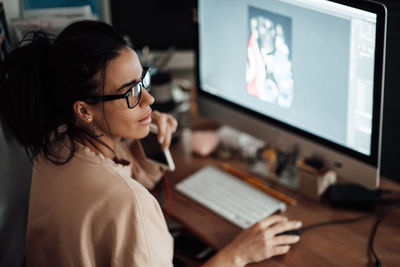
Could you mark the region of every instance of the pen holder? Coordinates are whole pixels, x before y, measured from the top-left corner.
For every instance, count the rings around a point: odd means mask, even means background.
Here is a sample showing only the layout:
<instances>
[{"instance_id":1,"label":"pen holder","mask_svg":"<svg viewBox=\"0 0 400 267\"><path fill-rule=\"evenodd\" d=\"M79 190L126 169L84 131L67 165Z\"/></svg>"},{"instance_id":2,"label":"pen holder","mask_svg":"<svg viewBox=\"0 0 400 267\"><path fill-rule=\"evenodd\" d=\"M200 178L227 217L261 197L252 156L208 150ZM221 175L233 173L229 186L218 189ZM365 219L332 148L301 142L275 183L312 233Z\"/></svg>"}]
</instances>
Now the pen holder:
<instances>
[{"instance_id":1,"label":"pen holder","mask_svg":"<svg viewBox=\"0 0 400 267\"><path fill-rule=\"evenodd\" d=\"M330 185L335 183L337 176L335 172L330 170L322 169L323 170L318 170L309 165L305 163L303 159L302 159L297 162L297 166L299 171L299 185L298 189L301 194L315 201L319 201L321 196L325 191L328 187Z\"/></svg>"}]
</instances>

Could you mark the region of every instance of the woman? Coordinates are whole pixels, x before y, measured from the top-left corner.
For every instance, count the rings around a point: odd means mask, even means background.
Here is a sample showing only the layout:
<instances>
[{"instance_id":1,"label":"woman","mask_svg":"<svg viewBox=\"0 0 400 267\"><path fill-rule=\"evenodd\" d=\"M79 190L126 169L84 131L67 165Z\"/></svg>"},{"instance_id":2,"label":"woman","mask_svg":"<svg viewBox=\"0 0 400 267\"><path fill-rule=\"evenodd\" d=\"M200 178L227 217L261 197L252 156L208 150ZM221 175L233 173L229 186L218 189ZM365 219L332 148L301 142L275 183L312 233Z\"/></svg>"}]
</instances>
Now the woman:
<instances>
[{"instance_id":1,"label":"woman","mask_svg":"<svg viewBox=\"0 0 400 267\"><path fill-rule=\"evenodd\" d=\"M173 241L169 233L161 210L157 202L145 187L152 188L165 170L145 157L138 141L149 133L149 126L152 121L159 127L158 139L164 148L169 146L172 133L177 129L177 122L172 116L151 110L150 105L155 101L147 90L150 84L148 69L142 67L136 54L113 28L105 23L90 21L83 21L69 25L53 42L42 32L35 32L28 36L22 46L14 50L7 58L0 71L1 122L24 147L34 163L32 179L27 231L26 259L29 266L172 266ZM290 244L297 242L299 238L292 236L274 236L280 232L300 227L300 222L288 221L284 216L272 216L247 229L209 261L204 266L241 266L287 252Z\"/></svg>"}]
</instances>

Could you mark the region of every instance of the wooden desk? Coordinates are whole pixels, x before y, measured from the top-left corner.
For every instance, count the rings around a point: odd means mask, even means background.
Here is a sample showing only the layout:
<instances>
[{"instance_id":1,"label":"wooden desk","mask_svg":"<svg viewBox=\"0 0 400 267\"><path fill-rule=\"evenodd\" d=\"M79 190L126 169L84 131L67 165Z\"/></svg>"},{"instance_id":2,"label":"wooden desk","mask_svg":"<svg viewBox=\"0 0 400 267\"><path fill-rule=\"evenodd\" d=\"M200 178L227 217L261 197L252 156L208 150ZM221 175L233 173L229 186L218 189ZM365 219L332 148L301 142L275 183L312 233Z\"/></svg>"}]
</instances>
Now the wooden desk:
<instances>
[{"instance_id":1,"label":"wooden desk","mask_svg":"<svg viewBox=\"0 0 400 267\"><path fill-rule=\"evenodd\" d=\"M349 266L353 267L362 266L368 266L367 241L375 218L369 218L358 222L326 226L319 228L313 229L303 234L299 243L293 246L289 253L283 256L278 256L251 266ZM235 226L199 204L191 200L173 189L173 206L171 215L196 235L214 248L220 249L230 242L242 230ZM291 191L277 185L272 185L272 187L298 200L298 205L291 207L289 205L285 214L291 219L301 220L305 226L318 222L338 219L353 218L363 215L364 213L330 208L328 205L319 203L306 199ZM374 244L375 250L384 267L389 266L400 266L400 208L396 206L380 225L376 235ZM170 148L177 167L175 172L168 175L172 186L200 168L217 160L212 158L202 158L191 154L189 135L183 134L179 141ZM382 187L394 190L400 191L400 186L383 178ZM244 162L234 161L235 167L245 170Z\"/></svg>"}]
</instances>

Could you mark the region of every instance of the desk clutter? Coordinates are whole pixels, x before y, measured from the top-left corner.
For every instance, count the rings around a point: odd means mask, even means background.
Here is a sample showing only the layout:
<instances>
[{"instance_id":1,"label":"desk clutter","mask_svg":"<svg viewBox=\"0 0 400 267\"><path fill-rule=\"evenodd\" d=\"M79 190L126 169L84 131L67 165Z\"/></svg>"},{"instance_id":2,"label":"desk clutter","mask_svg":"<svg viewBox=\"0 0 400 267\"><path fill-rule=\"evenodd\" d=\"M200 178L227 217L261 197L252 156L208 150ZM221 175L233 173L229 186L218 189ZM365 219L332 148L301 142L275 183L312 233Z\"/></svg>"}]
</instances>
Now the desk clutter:
<instances>
[{"instance_id":1,"label":"desk clutter","mask_svg":"<svg viewBox=\"0 0 400 267\"><path fill-rule=\"evenodd\" d=\"M250 172L254 173L263 178L268 182L273 181L298 192L312 200L318 201L322 195L330 185L336 183L337 177L336 173L326 168L323 159L317 156L312 156L303 158L299 158L299 152L297 147L291 147L284 149L274 148L267 145L266 142L227 126L223 126L216 130L199 130L191 132L191 139L190 144L192 152L201 157L213 156L223 160L228 160L236 156L248 163L248 168Z\"/></svg>"}]
</instances>

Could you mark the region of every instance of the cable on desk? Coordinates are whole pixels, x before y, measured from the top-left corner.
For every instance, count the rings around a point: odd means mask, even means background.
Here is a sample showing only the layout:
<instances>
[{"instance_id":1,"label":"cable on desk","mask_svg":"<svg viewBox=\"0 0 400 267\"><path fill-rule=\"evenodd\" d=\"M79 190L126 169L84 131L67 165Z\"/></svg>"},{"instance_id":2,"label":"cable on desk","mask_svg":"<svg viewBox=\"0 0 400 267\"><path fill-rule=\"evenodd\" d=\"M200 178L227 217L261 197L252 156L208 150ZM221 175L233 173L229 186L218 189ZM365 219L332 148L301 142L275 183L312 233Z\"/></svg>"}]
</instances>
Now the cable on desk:
<instances>
[{"instance_id":1,"label":"cable on desk","mask_svg":"<svg viewBox=\"0 0 400 267\"><path fill-rule=\"evenodd\" d=\"M166 215L165 215L167 220L170 216L172 211L173 203L172 190L170 185L169 180L165 174L163 176L164 181L167 191L167 200Z\"/></svg>"},{"instance_id":2,"label":"cable on desk","mask_svg":"<svg viewBox=\"0 0 400 267\"><path fill-rule=\"evenodd\" d=\"M161 205L162 201L162 193L160 187L161 187L160 183L157 183L154 188L155 189L150 190L151 194L155 197L160 205Z\"/></svg>"},{"instance_id":3,"label":"cable on desk","mask_svg":"<svg viewBox=\"0 0 400 267\"><path fill-rule=\"evenodd\" d=\"M286 231L278 234L275 236L284 235L300 235L306 231L310 230L311 229L328 225L335 224L339 224L352 223L375 216L375 214L373 213L354 218L346 219L335 220L322 222L317 223L297 229L293 230Z\"/></svg>"},{"instance_id":4,"label":"cable on desk","mask_svg":"<svg viewBox=\"0 0 400 267\"><path fill-rule=\"evenodd\" d=\"M383 189L379 189L384 193L392 194L396 194L400 195L400 191L395 190Z\"/></svg>"},{"instance_id":5,"label":"cable on desk","mask_svg":"<svg viewBox=\"0 0 400 267\"><path fill-rule=\"evenodd\" d=\"M378 228L380 224L384 219L390 212L394 206L400 204L398 201L394 201L390 204L383 206L383 211L378 212L365 215L354 218L329 221L317 223L299 229L287 231L277 235L299 235L311 229L328 225L335 224L340 224L351 223L363 220L372 217L377 216L376 220L373 225L369 238L368 243L368 253L374 257L375 261L374 263L376 267L381 267L382 265L374 249L374 239Z\"/></svg>"},{"instance_id":6,"label":"cable on desk","mask_svg":"<svg viewBox=\"0 0 400 267\"><path fill-rule=\"evenodd\" d=\"M383 211L378 212L369 214L354 218L337 220L332 221L322 222L310 225L294 231L296 231L299 233L291 233L293 234L297 234L299 235L304 232L311 229L332 224L339 224L356 222L370 217L377 216L376 220L373 225L369 238L368 243L368 253L374 257L375 261L374 263L376 267L380 267L382 266L381 262L376 253L373 246L376 233L378 228L380 224L384 219L390 212L395 205L400 205L400 199L396 198L382 198L382 203L384 203L383 207ZM389 190L382 190L382 193L389 194L400 195L400 192L397 192Z\"/></svg>"},{"instance_id":7,"label":"cable on desk","mask_svg":"<svg viewBox=\"0 0 400 267\"><path fill-rule=\"evenodd\" d=\"M381 262L378 257L374 249L373 242L374 244L374 239L379 225L390 212L392 209L393 205L387 205L389 206L385 206L383 212L379 213L377 218L372 228L369 239L368 244L368 252L372 254L372 255L375 259L375 265L376 267L380 267L382 266Z\"/></svg>"},{"instance_id":8,"label":"cable on desk","mask_svg":"<svg viewBox=\"0 0 400 267\"><path fill-rule=\"evenodd\" d=\"M343 219L328 221L316 223L302 228L298 230L302 230L299 232L302 233L311 229L328 225L335 224L343 224L356 222L365 219L375 216L374 212L373 214L369 214L361 216L354 218L347 219Z\"/></svg>"},{"instance_id":9,"label":"cable on desk","mask_svg":"<svg viewBox=\"0 0 400 267\"><path fill-rule=\"evenodd\" d=\"M160 206L163 207L163 201L166 201L165 216L167 220L170 216L172 210L173 202L173 198L172 191L169 180L165 174L164 174L162 178L156 185L153 190L150 191L152 195L156 198ZM163 190L163 186L165 186L165 190ZM165 193L166 191L166 195L165 197Z\"/></svg>"},{"instance_id":10,"label":"cable on desk","mask_svg":"<svg viewBox=\"0 0 400 267\"><path fill-rule=\"evenodd\" d=\"M397 197L400 197L400 191L396 191L392 190L383 189L380 191L384 194L389 195L393 195Z\"/></svg>"}]
</instances>

